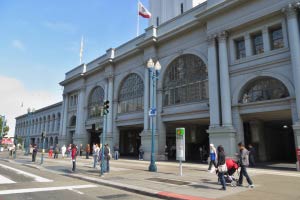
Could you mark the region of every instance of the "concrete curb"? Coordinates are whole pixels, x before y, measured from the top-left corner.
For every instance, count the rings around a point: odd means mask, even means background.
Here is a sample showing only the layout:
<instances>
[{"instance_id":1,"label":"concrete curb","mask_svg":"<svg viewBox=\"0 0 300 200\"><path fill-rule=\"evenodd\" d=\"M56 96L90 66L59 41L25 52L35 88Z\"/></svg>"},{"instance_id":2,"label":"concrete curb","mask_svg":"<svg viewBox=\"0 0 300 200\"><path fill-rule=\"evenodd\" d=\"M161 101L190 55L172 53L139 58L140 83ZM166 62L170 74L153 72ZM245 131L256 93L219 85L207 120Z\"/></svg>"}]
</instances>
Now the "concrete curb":
<instances>
[{"instance_id":1,"label":"concrete curb","mask_svg":"<svg viewBox=\"0 0 300 200\"><path fill-rule=\"evenodd\" d=\"M180 200L213 200L211 199L204 198L198 197L185 195L172 193L168 192L159 191L142 187L129 185L113 182L112 181L95 178L89 177L84 177L78 174L65 174L66 176L74 178L81 180L103 185L131 192L147 196L159 198L163 199Z\"/></svg>"}]
</instances>

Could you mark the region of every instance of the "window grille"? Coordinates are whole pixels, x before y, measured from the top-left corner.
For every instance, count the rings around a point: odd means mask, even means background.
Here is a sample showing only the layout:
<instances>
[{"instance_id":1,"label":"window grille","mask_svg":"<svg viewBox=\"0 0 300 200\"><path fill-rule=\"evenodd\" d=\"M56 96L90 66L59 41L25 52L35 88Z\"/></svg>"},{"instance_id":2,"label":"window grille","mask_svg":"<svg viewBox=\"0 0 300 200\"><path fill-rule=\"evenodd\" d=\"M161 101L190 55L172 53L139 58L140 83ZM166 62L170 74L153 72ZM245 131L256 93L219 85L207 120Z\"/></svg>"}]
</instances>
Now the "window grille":
<instances>
[{"instance_id":1,"label":"window grille","mask_svg":"<svg viewBox=\"0 0 300 200\"><path fill-rule=\"evenodd\" d=\"M99 87L94 88L91 93L89 97L88 106L88 117L91 118L100 117L101 115L101 110L104 100L104 91L102 87L98 86Z\"/></svg>"},{"instance_id":2,"label":"window grille","mask_svg":"<svg viewBox=\"0 0 300 200\"><path fill-rule=\"evenodd\" d=\"M174 60L167 69L164 77L163 88L163 105L165 106L186 103L197 102L208 99L208 74L207 67L201 59L194 55L190 54L186 54L179 57Z\"/></svg>"}]
</instances>

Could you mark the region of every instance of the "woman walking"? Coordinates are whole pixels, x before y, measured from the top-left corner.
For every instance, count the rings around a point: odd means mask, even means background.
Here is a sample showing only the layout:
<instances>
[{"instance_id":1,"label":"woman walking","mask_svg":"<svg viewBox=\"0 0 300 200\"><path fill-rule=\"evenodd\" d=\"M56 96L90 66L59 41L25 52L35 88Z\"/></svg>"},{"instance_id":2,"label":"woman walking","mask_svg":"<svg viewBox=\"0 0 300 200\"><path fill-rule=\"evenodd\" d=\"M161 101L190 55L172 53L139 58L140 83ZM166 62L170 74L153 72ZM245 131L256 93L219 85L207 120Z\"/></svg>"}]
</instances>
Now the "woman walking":
<instances>
[{"instance_id":1,"label":"woman walking","mask_svg":"<svg viewBox=\"0 0 300 200\"><path fill-rule=\"evenodd\" d=\"M215 170L212 170L212 165L216 168L217 168L216 159L217 159L217 155L216 148L215 150L214 144L210 144L210 161L208 171L212 172L211 173Z\"/></svg>"},{"instance_id":2,"label":"woman walking","mask_svg":"<svg viewBox=\"0 0 300 200\"><path fill-rule=\"evenodd\" d=\"M63 159L65 156L66 150L66 146L64 144L61 148L62 156Z\"/></svg>"},{"instance_id":3,"label":"woman walking","mask_svg":"<svg viewBox=\"0 0 300 200\"><path fill-rule=\"evenodd\" d=\"M73 143L72 145L71 154L73 167L72 168L72 172L75 172L76 168L76 160L77 150L75 145Z\"/></svg>"},{"instance_id":4,"label":"woman walking","mask_svg":"<svg viewBox=\"0 0 300 200\"><path fill-rule=\"evenodd\" d=\"M108 173L109 173L110 169L109 161L111 158L110 148L108 144L106 144L104 150L104 158L106 162L106 170L103 170Z\"/></svg>"},{"instance_id":5,"label":"woman walking","mask_svg":"<svg viewBox=\"0 0 300 200\"><path fill-rule=\"evenodd\" d=\"M99 153L99 149L100 151L98 144L96 144L94 150L93 151L94 165L93 167L96 168L97 160Z\"/></svg>"},{"instance_id":6,"label":"woman walking","mask_svg":"<svg viewBox=\"0 0 300 200\"><path fill-rule=\"evenodd\" d=\"M224 149L221 145L217 147L217 151L218 161L217 166L218 172L218 176L222 186L223 187L219 189L221 190L226 190L226 185L224 175L225 172L226 174L227 170L225 159L225 154Z\"/></svg>"}]
</instances>

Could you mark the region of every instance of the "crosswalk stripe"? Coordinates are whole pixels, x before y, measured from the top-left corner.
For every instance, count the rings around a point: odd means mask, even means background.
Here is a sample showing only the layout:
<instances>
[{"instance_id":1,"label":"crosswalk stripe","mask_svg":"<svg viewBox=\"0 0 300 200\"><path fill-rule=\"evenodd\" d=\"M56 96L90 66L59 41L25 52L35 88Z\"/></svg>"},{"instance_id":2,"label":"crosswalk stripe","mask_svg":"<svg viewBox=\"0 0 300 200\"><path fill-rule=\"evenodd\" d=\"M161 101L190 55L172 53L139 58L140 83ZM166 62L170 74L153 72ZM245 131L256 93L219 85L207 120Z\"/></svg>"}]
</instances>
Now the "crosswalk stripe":
<instances>
[{"instance_id":1,"label":"crosswalk stripe","mask_svg":"<svg viewBox=\"0 0 300 200\"><path fill-rule=\"evenodd\" d=\"M0 176L0 184L8 184L17 183L1 175Z\"/></svg>"},{"instance_id":2,"label":"crosswalk stripe","mask_svg":"<svg viewBox=\"0 0 300 200\"><path fill-rule=\"evenodd\" d=\"M24 189L8 190L4 190L0 191L0 195L4 195L26 193L42 192L49 191L67 190L81 189L88 188L93 188L98 187L95 185L77 185L73 186L69 186L57 187L37 188L30 188Z\"/></svg>"},{"instance_id":3,"label":"crosswalk stripe","mask_svg":"<svg viewBox=\"0 0 300 200\"><path fill-rule=\"evenodd\" d=\"M3 169L7 169L13 171L14 171L18 174L20 174L28 177L35 178L33 179L37 182L53 182L53 180L51 180L35 175L21 170L17 169L1 164L0 163L0 167L5 168Z\"/></svg>"}]
</instances>

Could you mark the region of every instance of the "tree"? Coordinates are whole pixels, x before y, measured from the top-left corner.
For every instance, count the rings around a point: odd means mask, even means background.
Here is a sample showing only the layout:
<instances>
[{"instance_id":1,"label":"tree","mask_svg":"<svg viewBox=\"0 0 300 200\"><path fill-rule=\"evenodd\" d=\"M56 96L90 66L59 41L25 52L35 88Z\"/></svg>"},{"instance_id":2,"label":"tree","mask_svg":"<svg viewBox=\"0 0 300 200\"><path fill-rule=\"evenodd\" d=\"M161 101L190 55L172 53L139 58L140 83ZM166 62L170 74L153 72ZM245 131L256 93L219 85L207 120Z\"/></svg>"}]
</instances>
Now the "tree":
<instances>
[{"instance_id":1,"label":"tree","mask_svg":"<svg viewBox=\"0 0 300 200\"><path fill-rule=\"evenodd\" d=\"M9 130L9 126L6 125L6 122L4 122L3 132L3 136L7 135L7 134ZM2 121L3 119L4 118L0 117L0 131L1 133L3 122Z\"/></svg>"}]
</instances>

